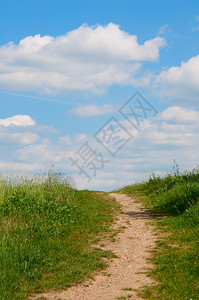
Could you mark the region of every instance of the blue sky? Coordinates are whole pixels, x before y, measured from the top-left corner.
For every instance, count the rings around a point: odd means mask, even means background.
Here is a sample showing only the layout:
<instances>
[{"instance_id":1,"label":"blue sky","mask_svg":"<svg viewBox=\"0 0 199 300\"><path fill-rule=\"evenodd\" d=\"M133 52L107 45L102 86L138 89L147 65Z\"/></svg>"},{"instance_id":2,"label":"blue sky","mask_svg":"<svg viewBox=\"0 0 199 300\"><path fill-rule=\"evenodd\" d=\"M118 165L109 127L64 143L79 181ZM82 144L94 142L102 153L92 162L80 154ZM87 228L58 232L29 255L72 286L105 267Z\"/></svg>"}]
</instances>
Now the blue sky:
<instances>
[{"instance_id":1,"label":"blue sky","mask_svg":"<svg viewBox=\"0 0 199 300\"><path fill-rule=\"evenodd\" d=\"M173 158L178 162L182 170L195 168L198 163L198 131L199 117L198 106L199 82L199 3L195 1L62 1L24 0L20 1L0 0L0 100L1 104L0 127L1 156L0 161L0 172L34 173L44 170L53 165L56 170L73 177L78 188L109 190L133 182L146 179L152 171L163 174L172 170ZM117 126L107 122L113 117L120 122L120 129L124 128L132 138L120 148L116 155L112 155L94 136L106 123L117 131ZM139 117L139 131L118 111L137 90L159 113ZM72 167L70 157L79 163L82 158L77 151L87 144L94 152L89 167L86 161L81 160L82 173L75 163ZM87 165L90 180L84 173ZM98 164L98 169L93 169L94 162ZM105 162L99 161L100 156Z\"/></svg>"}]
</instances>

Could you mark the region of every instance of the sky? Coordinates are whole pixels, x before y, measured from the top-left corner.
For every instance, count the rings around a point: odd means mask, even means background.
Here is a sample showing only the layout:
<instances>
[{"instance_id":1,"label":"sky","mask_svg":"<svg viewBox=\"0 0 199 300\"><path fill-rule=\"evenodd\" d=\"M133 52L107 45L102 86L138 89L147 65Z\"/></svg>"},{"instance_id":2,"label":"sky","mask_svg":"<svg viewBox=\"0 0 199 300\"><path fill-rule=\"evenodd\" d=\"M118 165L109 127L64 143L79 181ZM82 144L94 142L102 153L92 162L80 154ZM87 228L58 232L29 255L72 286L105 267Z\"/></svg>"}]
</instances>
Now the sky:
<instances>
[{"instance_id":1,"label":"sky","mask_svg":"<svg viewBox=\"0 0 199 300\"><path fill-rule=\"evenodd\" d=\"M51 168L64 180L69 180L71 184L79 189L89 189L109 191L133 183L145 180L154 173L163 176L175 169L174 159L182 172L198 168L199 132L199 2L194 0L187 1L139 0L80 1L55 0L0 0L0 154L0 173L31 175L46 172Z\"/></svg>"}]
</instances>

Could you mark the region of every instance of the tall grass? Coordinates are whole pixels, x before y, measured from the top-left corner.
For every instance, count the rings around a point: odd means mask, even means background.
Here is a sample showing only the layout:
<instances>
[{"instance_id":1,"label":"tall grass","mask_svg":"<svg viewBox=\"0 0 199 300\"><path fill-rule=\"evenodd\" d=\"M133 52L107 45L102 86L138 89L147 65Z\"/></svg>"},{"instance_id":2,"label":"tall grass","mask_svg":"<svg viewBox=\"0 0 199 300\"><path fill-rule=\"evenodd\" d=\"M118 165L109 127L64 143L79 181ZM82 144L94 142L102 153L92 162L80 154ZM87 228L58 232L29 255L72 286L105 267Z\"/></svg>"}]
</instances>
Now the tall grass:
<instances>
[{"instance_id":1,"label":"tall grass","mask_svg":"<svg viewBox=\"0 0 199 300\"><path fill-rule=\"evenodd\" d=\"M168 174L164 179L154 174L151 177L148 181L143 183L126 187L120 191L130 194L137 193L147 196L142 198L145 203L153 212L165 214L166 218L161 221L157 221L157 225L162 235L153 256L152 261L155 265L155 267L151 274L159 283L154 287L148 287L142 295L149 299L190 299L194 300L199 299L199 172L196 170L182 174L178 171L173 174Z\"/></svg>"},{"instance_id":2,"label":"tall grass","mask_svg":"<svg viewBox=\"0 0 199 300\"><path fill-rule=\"evenodd\" d=\"M108 230L108 226L113 219L113 209L117 205L111 200L107 200L93 192L85 191L78 191L71 188L65 184L58 182L52 174L49 174L48 179L44 180L40 178L30 180L22 179L17 183L12 182L1 178L0 183L0 299L23 299L33 292L38 292L50 288L66 288L72 284L79 282L86 276L91 276L94 270L106 267L101 257L111 255L111 253L95 248L91 249L91 244L95 237L101 233Z\"/></svg>"}]
</instances>

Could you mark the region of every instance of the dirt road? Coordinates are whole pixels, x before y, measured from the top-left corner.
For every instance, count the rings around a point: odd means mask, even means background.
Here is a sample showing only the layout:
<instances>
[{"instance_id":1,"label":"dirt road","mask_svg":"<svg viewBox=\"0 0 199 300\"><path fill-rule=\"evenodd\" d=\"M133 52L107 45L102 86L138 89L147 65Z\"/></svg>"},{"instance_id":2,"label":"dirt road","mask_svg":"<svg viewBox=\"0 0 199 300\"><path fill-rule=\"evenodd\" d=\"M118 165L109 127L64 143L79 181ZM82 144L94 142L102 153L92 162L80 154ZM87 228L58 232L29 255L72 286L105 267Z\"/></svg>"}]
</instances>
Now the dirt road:
<instances>
[{"instance_id":1,"label":"dirt road","mask_svg":"<svg viewBox=\"0 0 199 300\"><path fill-rule=\"evenodd\" d=\"M152 278L146 276L146 269L152 267L147 261L147 259L150 255L149 250L154 247L156 239L152 227L148 222L151 218L147 211L143 209L141 203L136 203L135 199L123 194L112 193L110 196L115 198L122 206L122 213L119 214L118 219L114 225L114 228L120 228L126 226L116 237L116 241L113 242L109 240L105 241L103 248L111 250L119 257L112 260L108 268L104 271L95 274L95 280L87 280L78 286L74 286L65 291L57 292L53 291L39 295L35 298L43 296L47 299L86 300L104 300L127 299L141 299L137 294L135 290L140 288L145 285L153 284Z\"/></svg>"}]
</instances>

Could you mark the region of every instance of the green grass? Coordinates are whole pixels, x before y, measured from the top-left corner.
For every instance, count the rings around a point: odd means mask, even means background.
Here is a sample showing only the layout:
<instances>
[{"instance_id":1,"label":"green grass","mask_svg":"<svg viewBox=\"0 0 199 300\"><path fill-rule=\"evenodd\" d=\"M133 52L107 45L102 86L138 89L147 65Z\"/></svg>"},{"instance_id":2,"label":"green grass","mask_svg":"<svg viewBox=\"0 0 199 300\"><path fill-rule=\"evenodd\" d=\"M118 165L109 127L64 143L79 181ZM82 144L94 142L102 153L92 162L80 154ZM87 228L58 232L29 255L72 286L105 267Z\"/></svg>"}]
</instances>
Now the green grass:
<instances>
[{"instance_id":1,"label":"green grass","mask_svg":"<svg viewBox=\"0 0 199 300\"><path fill-rule=\"evenodd\" d=\"M156 220L155 222L159 232L160 239L153 253L152 261L156 267L149 273L157 280L158 284L152 287L146 288L141 295L147 299L190 299L194 300L199 299L199 174L196 169L192 172L183 174L178 173L173 175L168 174L164 179L154 175L146 182L126 187L119 191L131 195L131 194L146 195L140 198L151 211L160 214L167 216L160 221Z\"/></svg>"},{"instance_id":2,"label":"green grass","mask_svg":"<svg viewBox=\"0 0 199 300\"><path fill-rule=\"evenodd\" d=\"M113 253L97 248L91 247L96 237L110 231L109 227L114 217L114 212L118 207L115 201L110 199L108 200L102 195L88 191L80 191L74 190L65 184L60 183L50 174L47 180L36 179L32 180L21 180L17 183L10 182L1 178L0 183L0 299L25 299L30 294L50 289L65 289L70 286L81 281L86 277L92 277L93 270L103 269L106 265L102 257L113 257Z\"/></svg>"}]
</instances>

